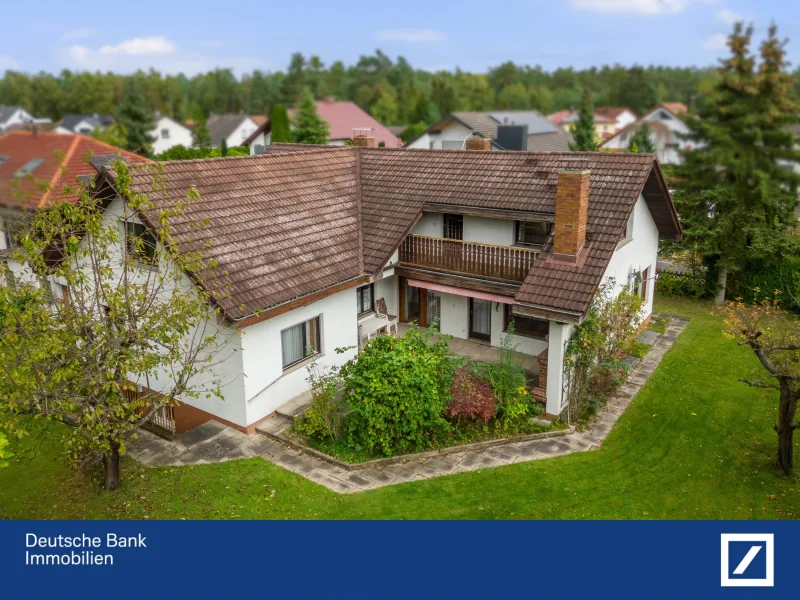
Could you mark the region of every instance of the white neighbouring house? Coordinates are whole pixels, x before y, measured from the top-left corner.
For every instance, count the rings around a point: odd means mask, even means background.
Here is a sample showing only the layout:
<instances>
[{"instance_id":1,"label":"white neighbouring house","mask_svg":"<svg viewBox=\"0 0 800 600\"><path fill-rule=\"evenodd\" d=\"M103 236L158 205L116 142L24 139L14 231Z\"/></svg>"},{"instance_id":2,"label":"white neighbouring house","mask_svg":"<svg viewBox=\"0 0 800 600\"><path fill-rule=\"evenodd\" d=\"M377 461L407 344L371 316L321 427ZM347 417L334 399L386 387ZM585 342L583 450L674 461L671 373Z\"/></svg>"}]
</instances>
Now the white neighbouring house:
<instances>
[{"instance_id":1,"label":"white neighbouring house","mask_svg":"<svg viewBox=\"0 0 800 600\"><path fill-rule=\"evenodd\" d=\"M229 114L219 115L213 114L209 116L206 124L211 140L212 147L220 147L224 139L228 147L243 146L250 136L254 134L259 127L257 123L248 115L244 114Z\"/></svg>"},{"instance_id":2,"label":"white neighbouring house","mask_svg":"<svg viewBox=\"0 0 800 600\"><path fill-rule=\"evenodd\" d=\"M16 106L0 105L0 135L23 126L33 124L47 124L51 123L51 119L41 118L36 118L20 106Z\"/></svg>"},{"instance_id":3,"label":"white neighbouring house","mask_svg":"<svg viewBox=\"0 0 800 600\"><path fill-rule=\"evenodd\" d=\"M205 255L219 262L218 279L209 280L212 295L223 316L213 323L227 343L218 373L225 382L224 399L188 399L174 411L178 431L213 417L248 432L283 404L308 390L306 367L314 357L324 364L340 364L353 357L364 340L389 324L378 312L383 304L402 321L427 325L438 319L442 333L499 346L509 321L514 318L518 350L538 357L539 385L534 392L546 405L546 413L553 419L564 410L563 383L564 348L575 325L585 317L599 284L612 278L620 286L633 286L645 299L645 315L651 313L658 239L679 239L680 227L657 163L650 155L597 153L459 152L274 144L268 153L256 156L162 163L169 202L182 197L186 189L195 185L201 197L175 227L178 242L188 237L211 244ZM152 174L147 166L131 166L133 189L146 194L152 188ZM113 197L113 178L107 170L98 175L98 190L112 190L107 217L114 219L122 201ZM194 224L207 218L211 222L199 240ZM150 388L158 390L158 378L150 378ZM216 296L213 289L225 289L227 294ZM351 348L342 355L336 348Z\"/></svg>"},{"instance_id":4,"label":"white neighbouring house","mask_svg":"<svg viewBox=\"0 0 800 600\"><path fill-rule=\"evenodd\" d=\"M159 154L176 145L182 145L188 148L193 145L193 137L190 129L170 118L165 116L161 116L156 118L155 128L149 132L154 141L152 145L152 150L154 154Z\"/></svg>"},{"instance_id":5,"label":"white neighbouring house","mask_svg":"<svg viewBox=\"0 0 800 600\"><path fill-rule=\"evenodd\" d=\"M681 118L687 111L686 106L681 103L663 103L647 113L639 120L620 130L602 144L602 148L619 151L627 149L631 139L643 122L647 123L659 162L665 164L681 164L680 150L692 150L698 146L693 141L683 139L682 136L689 133L689 129Z\"/></svg>"},{"instance_id":6,"label":"white neighbouring house","mask_svg":"<svg viewBox=\"0 0 800 600\"><path fill-rule=\"evenodd\" d=\"M499 110L480 112L457 112L451 113L406 144L405 148L420 149L444 149L459 150L468 149L523 150L542 152L555 151L567 151L572 138L570 134L534 110ZM509 136L502 135L504 128L508 130ZM514 134L521 129L519 136Z\"/></svg>"}]
</instances>

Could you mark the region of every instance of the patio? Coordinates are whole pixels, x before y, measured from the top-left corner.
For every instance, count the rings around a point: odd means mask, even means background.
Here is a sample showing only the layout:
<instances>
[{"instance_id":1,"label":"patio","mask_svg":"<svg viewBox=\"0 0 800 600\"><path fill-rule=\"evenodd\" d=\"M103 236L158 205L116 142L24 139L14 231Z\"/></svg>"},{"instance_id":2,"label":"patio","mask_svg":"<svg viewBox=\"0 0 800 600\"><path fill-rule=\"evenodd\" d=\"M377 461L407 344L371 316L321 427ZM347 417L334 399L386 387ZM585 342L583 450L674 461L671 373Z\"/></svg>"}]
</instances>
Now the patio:
<instances>
[{"instance_id":1,"label":"patio","mask_svg":"<svg viewBox=\"0 0 800 600\"><path fill-rule=\"evenodd\" d=\"M472 339L465 339L453 337L448 343L452 355L465 357L475 361L485 362L495 364L500 364L500 348L491 346L488 342L484 342ZM523 369L528 373L529 377L538 376L539 368L536 356L516 352L516 356ZM398 331L399 335L404 335L410 326L401 322L398 327Z\"/></svg>"}]
</instances>

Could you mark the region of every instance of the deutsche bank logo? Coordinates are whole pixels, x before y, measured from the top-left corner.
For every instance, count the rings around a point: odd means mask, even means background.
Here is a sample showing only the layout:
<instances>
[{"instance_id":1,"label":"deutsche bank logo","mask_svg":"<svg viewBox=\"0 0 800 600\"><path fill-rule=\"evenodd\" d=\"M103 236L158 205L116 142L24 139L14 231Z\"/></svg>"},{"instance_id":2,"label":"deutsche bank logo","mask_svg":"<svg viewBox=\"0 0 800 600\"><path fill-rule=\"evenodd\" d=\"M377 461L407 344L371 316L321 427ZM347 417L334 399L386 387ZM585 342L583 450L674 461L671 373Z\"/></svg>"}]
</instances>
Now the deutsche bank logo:
<instances>
[{"instance_id":1,"label":"deutsche bank logo","mask_svg":"<svg viewBox=\"0 0 800 600\"><path fill-rule=\"evenodd\" d=\"M774 534L769 534L721 534L721 587L774 587Z\"/></svg>"}]
</instances>

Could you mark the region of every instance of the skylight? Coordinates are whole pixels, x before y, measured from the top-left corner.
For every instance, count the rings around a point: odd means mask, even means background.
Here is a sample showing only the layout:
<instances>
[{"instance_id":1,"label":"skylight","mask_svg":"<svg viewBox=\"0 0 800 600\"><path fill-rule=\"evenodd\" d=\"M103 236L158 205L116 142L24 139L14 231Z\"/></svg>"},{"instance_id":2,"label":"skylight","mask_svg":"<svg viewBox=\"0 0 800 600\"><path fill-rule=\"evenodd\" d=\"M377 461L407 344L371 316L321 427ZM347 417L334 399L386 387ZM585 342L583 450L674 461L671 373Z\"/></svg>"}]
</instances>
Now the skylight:
<instances>
[{"instance_id":1,"label":"skylight","mask_svg":"<svg viewBox=\"0 0 800 600\"><path fill-rule=\"evenodd\" d=\"M0 165L2 165L8 161L10 157L5 155L0 155Z\"/></svg>"},{"instance_id":2,"label":"skylight","mask_svg":"<svg viewBox=\"0 0 800 600\"><path fill-rule=\"evenodd\" d=\"M40 159L36 158L29 161L13 174L15 178L21 178L26 176L33 172L37 168L44 163L44 159Z\"/></svg>"}]
</instances>

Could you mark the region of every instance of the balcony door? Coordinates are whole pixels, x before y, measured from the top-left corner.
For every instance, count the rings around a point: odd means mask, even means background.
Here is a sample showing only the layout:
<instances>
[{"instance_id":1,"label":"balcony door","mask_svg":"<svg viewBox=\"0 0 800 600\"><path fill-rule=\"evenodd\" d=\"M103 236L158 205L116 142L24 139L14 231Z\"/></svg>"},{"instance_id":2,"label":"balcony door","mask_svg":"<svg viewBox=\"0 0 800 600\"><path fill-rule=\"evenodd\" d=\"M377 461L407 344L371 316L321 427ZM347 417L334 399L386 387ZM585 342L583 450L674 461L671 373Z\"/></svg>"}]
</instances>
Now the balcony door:
<instances>
[{"instance_id":1,"label":"balcony door","mask_svg":"<svg viewBox=\"0 0 800 600\"><path fill-rule=\"evenodd\" d=\"M491 339L491 301L475 298L470 298L469 305L470 337L489 342Z\"/></svg>"},{"instance_id":2,"label":"balcony door","mask_svg":"<svg viewBox=\"0 0 800 600\"><path fill-rule=\"evenodd\" d=\"M426 290L426 321L425 325L429 326L441 318L441 296L439 292L428 290ZM438 324L439 330L441 327L440 321Z\"/></svg>"},{"instance_id":3,"label":"balcony door","mask_svg":"<svg viewBox=\"0 0 800 600\"><path fill-rule=\"evenodd\" d=\"M443 238L457 240L463 240L463 215L455 214L443 214Z\"/></svg>"}]
</instances>

